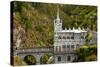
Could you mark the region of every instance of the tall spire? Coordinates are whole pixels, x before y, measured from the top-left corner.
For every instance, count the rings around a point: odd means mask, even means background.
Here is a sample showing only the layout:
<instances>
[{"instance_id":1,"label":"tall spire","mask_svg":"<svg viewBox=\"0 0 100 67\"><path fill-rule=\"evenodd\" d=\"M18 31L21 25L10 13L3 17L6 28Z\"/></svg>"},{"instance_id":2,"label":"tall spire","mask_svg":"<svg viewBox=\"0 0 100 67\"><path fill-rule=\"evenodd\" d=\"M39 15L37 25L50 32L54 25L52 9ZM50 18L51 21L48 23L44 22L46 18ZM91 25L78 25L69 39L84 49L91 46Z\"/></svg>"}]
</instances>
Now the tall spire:
<instances>
[{"instance_id":1,"label":"tall spire","mask_svg":"<svg viewBox=\"0 0 100 67\"><path fill-rule=\"evenodd\" d=\"M57 4L57 16L55 20L54 21L55 31L58 32L56 31L61 31L62 29L62 21L60 20L59 13L59 8Z\"/></svg>"},{"instance_id":2,"label":"tall spire","mask_svg":"<svg viewBox=\"0 0 100 67\"><path fill-rule=\"evenodd\" d=\"M61 19L59 17L59 6L57 4L57 19Z\"/></svg>"}]
</instances>

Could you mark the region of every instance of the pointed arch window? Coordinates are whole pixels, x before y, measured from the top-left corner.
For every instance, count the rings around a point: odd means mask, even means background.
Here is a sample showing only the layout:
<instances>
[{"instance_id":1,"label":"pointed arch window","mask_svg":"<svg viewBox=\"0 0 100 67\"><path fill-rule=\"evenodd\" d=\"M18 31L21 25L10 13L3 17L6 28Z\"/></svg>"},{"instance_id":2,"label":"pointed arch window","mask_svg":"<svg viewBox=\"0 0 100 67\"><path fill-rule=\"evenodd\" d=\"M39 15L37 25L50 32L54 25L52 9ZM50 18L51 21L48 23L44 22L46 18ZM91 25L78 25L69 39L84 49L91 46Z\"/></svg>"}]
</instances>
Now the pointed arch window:
<instances>
[{"instance_id":1,"label":"pointed arch window","mask_svg":"<svg viewBox=\"0 0 100 67\"><path fill-rule=\"evenodd\" d=\"M63 35L63 39L66 39L65 35L64 37Z\"/></svg>"},{"instance_id":2,"label":"pointed arch window","mask_svg":"<svg viewBox=\"0 0 100 67\"><path fill-rule=\"evenodd\" d=\"M58 39L61 39L61 36L59 36Z\"/></svg>"}]
</instances>

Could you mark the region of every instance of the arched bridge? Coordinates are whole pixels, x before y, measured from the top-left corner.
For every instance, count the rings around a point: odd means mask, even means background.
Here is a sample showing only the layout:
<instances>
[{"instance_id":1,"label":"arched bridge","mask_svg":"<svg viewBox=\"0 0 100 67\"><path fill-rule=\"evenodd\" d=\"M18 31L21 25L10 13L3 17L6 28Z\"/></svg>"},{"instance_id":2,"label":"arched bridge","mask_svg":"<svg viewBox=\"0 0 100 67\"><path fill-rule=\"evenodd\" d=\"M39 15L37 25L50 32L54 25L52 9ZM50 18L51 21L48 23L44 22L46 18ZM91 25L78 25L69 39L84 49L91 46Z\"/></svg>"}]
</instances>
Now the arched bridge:
<instances>
[{"instance_id":1,"label":"arched bridge","mask_svg":"<svg viewBox=\"0 0 100 67\"><path fill-rule=\"evenodd\" d=\"M53 52L53 47L38 47L34 48L21 48L15 51L15 54L19 56L20 56L20 57L23 61L25 57L29 55L31 55L35 57L36 59L36 64L40 64L40 58L45 54L52 55L53 57L54 53L53 55L54 50Z\"/></svg>"}]
</instances>

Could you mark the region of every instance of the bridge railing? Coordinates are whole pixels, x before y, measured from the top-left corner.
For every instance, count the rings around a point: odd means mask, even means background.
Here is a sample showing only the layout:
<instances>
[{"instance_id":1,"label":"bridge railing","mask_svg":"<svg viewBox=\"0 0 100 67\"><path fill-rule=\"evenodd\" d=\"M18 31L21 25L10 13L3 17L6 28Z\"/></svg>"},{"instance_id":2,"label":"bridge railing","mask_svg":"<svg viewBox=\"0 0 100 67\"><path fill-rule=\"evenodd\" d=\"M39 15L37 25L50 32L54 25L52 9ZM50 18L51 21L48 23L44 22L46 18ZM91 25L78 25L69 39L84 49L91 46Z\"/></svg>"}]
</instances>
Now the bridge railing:
<instances>
[{"instance_id":1,"label":"bridge railing","mask_svg":"<svg viewBox=\"0 0 100 67\"><path fill-rule=\"evenodd\" d=\"M33 53L45 52L49 53L47 52L53 52L53 48L49 47L51 48L47 47L49 48L37 48L25 49L19 49L15 51L18 53L28 53L32 52Z\"/></svg>"}]
</instances>

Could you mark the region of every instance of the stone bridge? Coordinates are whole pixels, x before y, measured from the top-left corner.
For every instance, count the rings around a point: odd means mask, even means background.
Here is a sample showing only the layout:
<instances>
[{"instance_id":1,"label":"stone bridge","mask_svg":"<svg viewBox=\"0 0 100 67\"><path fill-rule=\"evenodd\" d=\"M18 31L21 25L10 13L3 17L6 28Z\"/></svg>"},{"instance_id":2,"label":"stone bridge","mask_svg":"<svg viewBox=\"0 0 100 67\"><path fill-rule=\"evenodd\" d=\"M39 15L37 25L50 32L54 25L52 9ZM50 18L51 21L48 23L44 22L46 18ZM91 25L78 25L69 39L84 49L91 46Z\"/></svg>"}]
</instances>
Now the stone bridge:
<instances>
[{"instance_id":1,"label":"stone bridge","mask_svg":"<svg viewBox=\"0 0 100 67\"><path fill-rule=\"evenodd\" d=\"M53 55L54 55L53 52L53 47L42 47L44 48L41 47L39 48L28 48L30 49L26 48L22 48L15 51L15 54L19 56L20 56L20 57L23 61L25 57L29 55L31 55L35 57L36 59L36 64L40 64L40 59L44 54Z\"/></svg>"},{"instance_id":2,"label":"stone bridge","mask_svg":"<svg viewBox=\"0 0 100 67\"><path fill-rule=\"evenodd\" d=\"M20 57L23 61L25 57L29 55L31 55L35 57L36 59L36 64L40 64L40 58L45 54L52 55L54 60L54 63L63 63L72 62L76 57L77 59L77 57L73 51L69 52L70 51L66 52L68 51L63 52L65 51L61 52L62 51L58 52L55 52L53 47L43 47L39 48L28 48L30 49L26 48L27 49L23 48L19 49L15 51L15 54L19 56L20 56Z\"/></svg>"}]
</instances>

